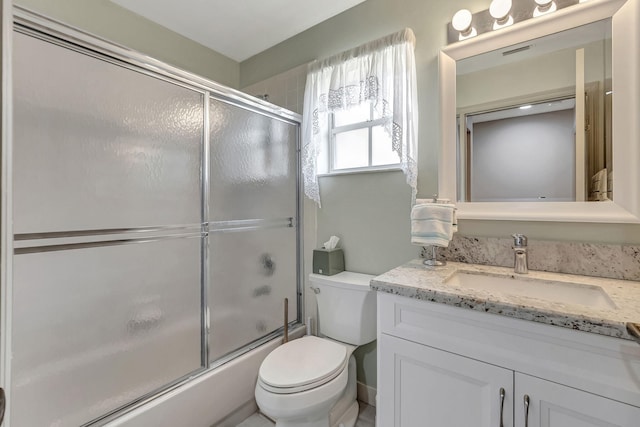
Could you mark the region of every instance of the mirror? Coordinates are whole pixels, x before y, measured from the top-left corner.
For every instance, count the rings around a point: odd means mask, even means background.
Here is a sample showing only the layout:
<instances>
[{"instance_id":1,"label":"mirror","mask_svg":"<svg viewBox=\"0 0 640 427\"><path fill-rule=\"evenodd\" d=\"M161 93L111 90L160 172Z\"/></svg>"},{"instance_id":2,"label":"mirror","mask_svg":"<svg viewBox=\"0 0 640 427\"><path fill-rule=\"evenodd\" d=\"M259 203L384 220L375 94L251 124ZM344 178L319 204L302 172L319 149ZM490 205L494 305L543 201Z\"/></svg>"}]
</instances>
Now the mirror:
<instances>
[{"instance_id":1,"label":"mirror","mask_svg":"<svg viewBox=\"0 0 640 427\"><path fill-rule=\"evenodd\" d=\"M441 154L439 172L439 197L457 200L459 218L603 222L640 222L640 173L638 85L640 0L612 0L582 3L542 17L527 20L516 25L447 46L440 53ZM489 76L499 76L497 81L482 80ZM506 58L506 63L497 68L500 58ZM544 69L531 65L545 63ZM524 134L517 129L528 129ZM575 96L586 92L587 96Z\"/></svg>"},{"instance_id":2,"label":"mirror","mask_svg":"<svg viewBox=\"0 0 640 427\"><path fill-rule=\"evenodd\" d=\"M501 49L456 61L456 104L458 120L458 201L468 202L549 201L603 201L612 199L611 122L611 18Z\"/></svg>"}]
</instances>

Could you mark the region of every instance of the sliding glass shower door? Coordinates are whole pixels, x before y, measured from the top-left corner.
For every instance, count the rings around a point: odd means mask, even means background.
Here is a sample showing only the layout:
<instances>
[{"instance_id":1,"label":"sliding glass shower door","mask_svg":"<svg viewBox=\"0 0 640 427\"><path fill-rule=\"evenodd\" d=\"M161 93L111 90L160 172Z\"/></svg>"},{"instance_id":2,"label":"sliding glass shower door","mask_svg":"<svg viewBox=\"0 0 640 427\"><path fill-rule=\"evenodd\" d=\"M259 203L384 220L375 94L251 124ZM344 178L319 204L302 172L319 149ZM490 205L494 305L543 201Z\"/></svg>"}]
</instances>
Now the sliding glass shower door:
<instances>
[{"instance_id":1,"label":"sliding glass shower door","mask_svg":"<svg viewBox=\"0 0 640 427\"><path fill-rule=\"evenodd\" d=\"M14 170L13 211L15 235L13 297L11 420L15 426L81 425L203 367L201 358L200 191L201 142L203 138L203 94L18 32L14 39Z\"/></svg>"},{"instance_id":2,"label":"sliding glass shower door","mask_svg":"<svg viewBox=\"0 0 640 427\"><path fill-rule=\"evenodd\" d=\"M15 427L100 425L117 414L230 359L278 332L283 325L283 299L289 298L289 320L298 320L299 235L298 228L298 123L235 94L218 93L220 86L178 79L79 45L64 41L64 34L48 35L21 25L14 33L13 181L11 205L14 221L14 252L4 257L13 267L11 325L4 329L10 338L9 422Z\"/></svg>"},{"instance_id":3,"label":"sliding glass shower door","mask_svg":"<svg viewBox=\"0 0 640 427\"><path fill-rule=\"evenodd\" d=\"M297 125L256 113L214 98L210 102L210 138L209 245L209 267L210 283L208 299L210 311L209 359L212 363L251 342L283 326L285 297L290 301L288 319L296 319L297 245L296 221L297 217Z\"/></svg>"}]
</instances>

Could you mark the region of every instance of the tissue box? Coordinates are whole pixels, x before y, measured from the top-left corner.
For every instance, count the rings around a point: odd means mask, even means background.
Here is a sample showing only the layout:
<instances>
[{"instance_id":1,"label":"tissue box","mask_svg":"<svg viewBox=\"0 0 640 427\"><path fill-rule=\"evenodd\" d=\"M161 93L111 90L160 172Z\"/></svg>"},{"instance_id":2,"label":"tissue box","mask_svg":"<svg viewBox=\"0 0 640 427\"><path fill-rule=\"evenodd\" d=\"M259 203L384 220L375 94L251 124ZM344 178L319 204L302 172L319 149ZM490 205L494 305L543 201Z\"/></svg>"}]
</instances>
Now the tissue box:
<instances>
[{"instance_id":1,"label":"tissue box","mask_svg":"<svg viewBox=\"0 0 640 427\"><path fill-rule=\"evenodd\" d=\"M326 275L330 276L344 271L344 254L342 248L337 248L333 249L317 249L313 251L313 273L318 274Z\"/></svg>"}]
</instances>

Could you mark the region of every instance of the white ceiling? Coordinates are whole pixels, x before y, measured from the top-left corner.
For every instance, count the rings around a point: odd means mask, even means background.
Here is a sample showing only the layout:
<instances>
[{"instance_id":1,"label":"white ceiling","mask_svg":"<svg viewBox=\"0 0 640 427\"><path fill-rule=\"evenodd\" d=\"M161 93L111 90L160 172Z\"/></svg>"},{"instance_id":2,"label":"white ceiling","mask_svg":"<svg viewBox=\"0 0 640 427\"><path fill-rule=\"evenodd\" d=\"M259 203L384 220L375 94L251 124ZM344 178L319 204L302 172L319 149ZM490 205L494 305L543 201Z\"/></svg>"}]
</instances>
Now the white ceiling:
<instances>
[{"instance_id":1,"label":"white ceiling","mask_svg":"<svg viewBox=\"0 0 640 427\"><path fill-rule=\"evenodd\" d=\"M356 5L366 0L179 0L111 0L111 1L169 29L240 62Z\"/></svg>"}]
</instances>

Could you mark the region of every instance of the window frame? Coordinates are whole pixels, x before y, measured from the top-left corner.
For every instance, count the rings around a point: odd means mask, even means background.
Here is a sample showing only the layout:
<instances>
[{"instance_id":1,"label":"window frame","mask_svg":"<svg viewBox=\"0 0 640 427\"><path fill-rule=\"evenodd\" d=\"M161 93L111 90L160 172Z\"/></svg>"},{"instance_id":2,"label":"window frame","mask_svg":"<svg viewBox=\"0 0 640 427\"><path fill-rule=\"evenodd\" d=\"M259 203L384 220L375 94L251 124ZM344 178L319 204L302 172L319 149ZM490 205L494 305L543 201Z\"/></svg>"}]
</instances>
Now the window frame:
<instances>
[{"instance_id":1,"label":"window frame","mask_svg":"<svg viewBox=\"0 0 640 427\"><path fill-rule=\"evenodd\" d=\"M380 165L372 165L373 155L373 128L379 126L383 126L387 119L383 118L373 119L374 111L373 104L369 102L369 119L340 126L336 126L334 112L329 113L329 145L328 149L329 153L329 162L327 175L333 175L363 172L368 172L394 170L401 170L401 163L400 159L395 163ZM335 168L336 160L336 137L338 134L360 129L368 129L368 157L367 166L354 167L350 168Z\"/></svg>"}]
</instances>

